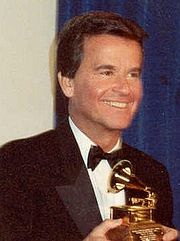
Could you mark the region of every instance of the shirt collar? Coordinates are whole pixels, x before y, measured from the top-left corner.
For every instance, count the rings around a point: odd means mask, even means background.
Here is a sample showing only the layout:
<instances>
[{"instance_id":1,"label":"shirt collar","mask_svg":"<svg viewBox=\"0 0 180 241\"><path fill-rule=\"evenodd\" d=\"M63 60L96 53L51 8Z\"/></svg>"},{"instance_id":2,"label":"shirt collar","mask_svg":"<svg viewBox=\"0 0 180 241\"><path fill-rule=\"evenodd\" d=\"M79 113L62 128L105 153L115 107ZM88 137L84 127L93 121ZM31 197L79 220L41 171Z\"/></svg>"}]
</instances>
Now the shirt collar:
<instances>
[{"instance_id":1,"label":"shirt collar","mask_svg":"<svg viewBox=\"0 0 180 241\"><path fill-rule=\"evenodd\" d=\"M89 151L92 145L97 145L91 141L75 124L69 116L69 123L76 140L78 144L81 154L87 168L87 163Z\"/></svg>"},{"instance_id":2,"label":"shirt collar","mask_svg":"<svg viewBox=\"0 0 180 241\"><path fill-rule=\"evenodd\" d=\"M69 118L69 123L72 131L78 144L81 154L87 168L88 155L91 147L91 146L96 145L95 143L78 128L72 120L70 116ZM123 139L119 138L116 144L109 153L116 150L121 149L122 145L122 140Z\"/></svg>"}]
</instances>

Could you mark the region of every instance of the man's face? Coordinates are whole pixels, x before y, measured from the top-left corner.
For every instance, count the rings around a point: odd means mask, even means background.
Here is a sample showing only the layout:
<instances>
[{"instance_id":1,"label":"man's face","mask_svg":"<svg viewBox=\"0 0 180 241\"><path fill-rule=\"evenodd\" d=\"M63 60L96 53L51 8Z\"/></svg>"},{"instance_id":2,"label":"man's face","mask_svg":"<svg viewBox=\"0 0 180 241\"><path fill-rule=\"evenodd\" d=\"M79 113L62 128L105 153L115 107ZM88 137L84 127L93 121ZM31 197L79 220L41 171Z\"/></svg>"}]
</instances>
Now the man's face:
<instances>
[{"instance_id":1,"label":"man's face","mask_svg":"<svg viewBox=\"0 0 180 241\"><path fill-rule=\"evenodd\" d=\"M136 41L110 35L99 35L85 38L84 45L84 55L80 66L74 78L70 80L72 86L71 93L69 96L70 114L78 127L86 132L88 130L100 130L106 131L121 130L129 126L139 105L142 95L142 84L140 74L141 74L142 58L142 49Z\"/></svg>"}]
</instances>

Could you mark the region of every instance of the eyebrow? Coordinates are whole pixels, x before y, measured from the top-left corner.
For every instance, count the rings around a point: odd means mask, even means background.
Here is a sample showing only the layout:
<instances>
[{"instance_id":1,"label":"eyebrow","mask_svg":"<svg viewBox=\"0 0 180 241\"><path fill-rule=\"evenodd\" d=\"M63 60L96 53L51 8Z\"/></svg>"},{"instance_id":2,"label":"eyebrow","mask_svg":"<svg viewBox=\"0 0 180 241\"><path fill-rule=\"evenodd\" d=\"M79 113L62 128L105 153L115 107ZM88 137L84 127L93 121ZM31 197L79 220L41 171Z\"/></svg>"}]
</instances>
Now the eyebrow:
<instances>
[{"instance_id":1,"label":"eyebrow","mask_svg":"<svg viewBox=\"0 0 180 241\"><path fill-rule=\"evenodd\" d=\"M94 69L98 71L99 70L105 69L112 70L116 70L116 67L112 65L102 65L98 66Z\"/></svg>"},{"instance_id":2,"label":"eyebrow","mask_svg":"<svg viewBox=\"0 0 180 241\"><path fill-rule=\"evenodd\" d=\"M132 68L128 71L130 72L134 72L132 71L137 72L141 73L142 72L142 68L136 67Z\"/></svg>"},{"instance_id":3,"label":"eyebrow","mask_svg":"<svg viewBox=\"0 0 180 241\"><path fill-rule=\"evenodd\" d=\"M98 71L99 70L107 69L110 70L116 70L117 68L115 66L111 65L102 65L98 66L94 69ZM132 71L141 73L142 72L142 68L140 67L132 67L134 68L130 68L129 71L129 72L133 72Z\"/></svg>"}]
</instances>

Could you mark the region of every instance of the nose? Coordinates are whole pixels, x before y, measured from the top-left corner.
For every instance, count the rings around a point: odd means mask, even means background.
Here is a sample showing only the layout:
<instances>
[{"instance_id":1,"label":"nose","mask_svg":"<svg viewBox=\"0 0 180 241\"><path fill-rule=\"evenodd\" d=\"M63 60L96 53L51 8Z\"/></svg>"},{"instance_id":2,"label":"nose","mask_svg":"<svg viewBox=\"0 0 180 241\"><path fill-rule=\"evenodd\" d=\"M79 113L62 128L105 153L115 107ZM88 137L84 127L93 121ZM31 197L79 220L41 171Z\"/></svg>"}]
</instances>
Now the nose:
<instances>
[{"instance_id":1,"label":"nose","mask_svg":"<svg viewBox=\"0 0 180 241\"><path fill-rule=\"evenodd\" d=\"M118 78L114 84L112 89L114 92L118 92L124 95L129 95L129 94L131 90L129 82L126 78L122 77L120 78Z\"/></svg>"}]
</instances>

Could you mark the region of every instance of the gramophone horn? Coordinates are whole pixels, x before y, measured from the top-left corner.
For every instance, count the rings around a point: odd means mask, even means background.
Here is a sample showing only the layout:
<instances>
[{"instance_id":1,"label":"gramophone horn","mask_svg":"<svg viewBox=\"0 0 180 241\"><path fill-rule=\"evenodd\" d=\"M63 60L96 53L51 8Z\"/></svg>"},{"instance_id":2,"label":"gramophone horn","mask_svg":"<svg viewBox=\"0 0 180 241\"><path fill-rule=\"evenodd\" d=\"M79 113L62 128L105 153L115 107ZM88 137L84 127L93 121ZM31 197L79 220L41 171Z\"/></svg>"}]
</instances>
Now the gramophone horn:
<instances>
[{"instance_id":1,"label":"gramophone horn","mask_svg":"<svg viewBox=\"0 0 180 241\"><path fill-rule=\"evenodd\" d=\"M145 190L146 186L136 178L136 177L132 172L132 165L130 161L126 160L120 160L113 168L110 174L109 178L108 187L108 191L113 193L117 193L118 192L126 187L132 189Z\"/></svg>"}]
</instances>

